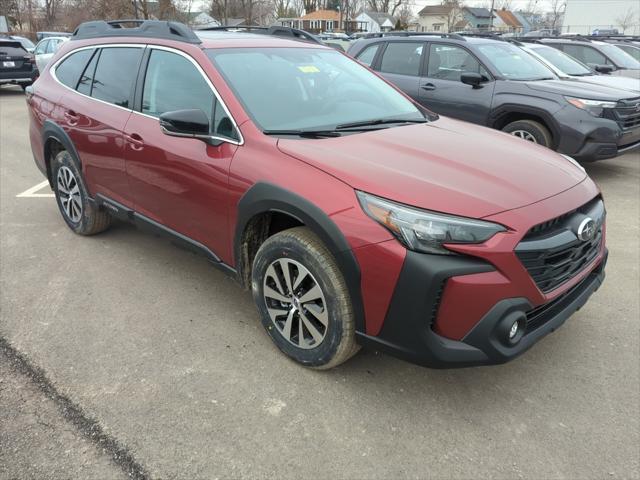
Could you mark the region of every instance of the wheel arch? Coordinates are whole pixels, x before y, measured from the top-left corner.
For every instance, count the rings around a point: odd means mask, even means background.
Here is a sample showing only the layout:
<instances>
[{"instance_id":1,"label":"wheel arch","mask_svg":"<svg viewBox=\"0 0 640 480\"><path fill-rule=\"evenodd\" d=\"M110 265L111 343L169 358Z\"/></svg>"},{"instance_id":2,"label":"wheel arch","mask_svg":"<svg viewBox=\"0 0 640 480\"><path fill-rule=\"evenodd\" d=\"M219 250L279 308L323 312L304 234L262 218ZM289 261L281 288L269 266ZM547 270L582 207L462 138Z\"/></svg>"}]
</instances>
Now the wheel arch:
<instances>
[{"instance_id":1,"label":"wheel arch","mask_svg":"<svg viewBox=\"0 0 640 480\"><path fill-rule=\"evenodd\" d=\"M45 120L42 131L44 155L44 160L46 169L47 178L53 189L53 184L51 164L52 158L58 153L63 150L68 151L79 163L79 157L76 148L65 130L54 122L50 120ZM79 166L82 174L82 165Z\"/></svg>"},{"instance_id":2,"label":"wheel arch","mask_svg":"<svg viewBox=\"0 0 640 480\"><path fill-rule=\"evenodd\" d=\"M552 148L556 149L559 143L560 135L560 128L553 116L546 111L533 107L529 107L517 105L506 105L494 111L490 122L490 126L495 129L501 130L510 123L520 120L532 120L541 124L549 130L552 140Z\"/></svg>"},{"instance_id":3,"label":"wheel arch","mask_svg":"<svg viewBox=\"0 0 640 480\"><path fill-rule=\"evenodd\" d=\"M260 245L270 236L282 230L296 226L306 226L320 238L333 255L345 279L352 303L357 331L365 331L364 311L360 286L360 268L348 242L338 227L325 212L308 200L295 193L270 183L262 182L254 185L240 199L237 210L237 221L235 230L233 248L236 271L241 284L246 288L250 286L251 266Z\"/></svg>"}]
</instances>

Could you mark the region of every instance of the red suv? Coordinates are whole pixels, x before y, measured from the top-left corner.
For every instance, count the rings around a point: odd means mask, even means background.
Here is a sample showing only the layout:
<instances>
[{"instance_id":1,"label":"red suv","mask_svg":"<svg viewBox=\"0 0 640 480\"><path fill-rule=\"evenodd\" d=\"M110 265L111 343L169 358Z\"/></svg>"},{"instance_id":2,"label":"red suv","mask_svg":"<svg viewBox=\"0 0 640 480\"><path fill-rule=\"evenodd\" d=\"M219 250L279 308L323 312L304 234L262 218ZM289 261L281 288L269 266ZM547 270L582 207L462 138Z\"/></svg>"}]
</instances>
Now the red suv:
<instances>
[{"instance_id":1,"label":"red suv","mask_svg":"<svg viewBox=\"0 0 640 480\"><path fill-rule=\"evenodd\" d=\"M81 25L68 43L64 44L28 93L31 143L36 163L49 180L65 222L76 234L89 235L104 231L115 217L161 232L199 252L251 290L266 331L282 352L308 367L329 368L349 359L363 344L430 367L454 367L502 363L522 353L579 309L603 281L606 258L604 205L596 185L572 159L501 132L437 116L419 106L372 71L334 49L302 41L258 34L218 31L196 33L178 23L147 21L127 29L120 23L91 22Z\"/></svg>"}]
</instances>

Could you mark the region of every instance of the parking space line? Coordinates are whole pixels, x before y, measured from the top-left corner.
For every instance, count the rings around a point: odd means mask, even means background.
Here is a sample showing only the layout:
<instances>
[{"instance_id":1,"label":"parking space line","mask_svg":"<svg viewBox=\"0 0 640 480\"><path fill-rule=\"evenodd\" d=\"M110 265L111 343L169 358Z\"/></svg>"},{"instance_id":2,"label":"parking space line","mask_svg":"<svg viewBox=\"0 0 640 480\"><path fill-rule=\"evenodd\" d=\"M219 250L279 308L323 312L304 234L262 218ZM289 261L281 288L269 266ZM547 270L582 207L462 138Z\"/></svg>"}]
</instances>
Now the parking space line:
<instances>
[{"instance_id":1,"label":"parking space line","mask_svg":"<svg viewBox=\"0 0 640 480\"><path fill-rule=\"evenodd\" d=\"M15 196L18 198L51 198L56 196L52 193L35 193L49 185L48 179L32 187Z\"/></svg>"}]
</instances>

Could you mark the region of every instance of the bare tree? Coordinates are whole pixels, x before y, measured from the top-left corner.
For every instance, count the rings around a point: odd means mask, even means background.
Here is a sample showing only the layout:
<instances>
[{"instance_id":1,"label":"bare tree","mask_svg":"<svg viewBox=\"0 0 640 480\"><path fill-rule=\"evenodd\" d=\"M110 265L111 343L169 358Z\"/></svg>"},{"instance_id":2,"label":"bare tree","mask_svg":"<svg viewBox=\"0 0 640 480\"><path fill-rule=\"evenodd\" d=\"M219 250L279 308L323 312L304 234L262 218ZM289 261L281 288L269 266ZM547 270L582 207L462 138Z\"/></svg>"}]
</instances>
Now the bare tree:
<instances>
[{"instance_id":1,"label":"bare tree","mask_svg":"<svg viewBox=\"0 0 640 480\"><path fill-rule=\"evenodd\" d=\"M616 22L618 26L622 28L623 35L629 27L633 26L636 20L636 13L633 8L629 8L626 12L622 14L615 18L615 22Z\"/></svg>"},{"instance_id":2,"label":"bare tree","mask_svg":"<svg viewBox=\"0 0 640 480\"><path fill-rule=\"evenodd\" d=\"M566 0L551 0L551 9L549 13L550 25L549 25L552 30L556 30L558 24L562 18L566 9Z\"/></svg>"}]
</instances>

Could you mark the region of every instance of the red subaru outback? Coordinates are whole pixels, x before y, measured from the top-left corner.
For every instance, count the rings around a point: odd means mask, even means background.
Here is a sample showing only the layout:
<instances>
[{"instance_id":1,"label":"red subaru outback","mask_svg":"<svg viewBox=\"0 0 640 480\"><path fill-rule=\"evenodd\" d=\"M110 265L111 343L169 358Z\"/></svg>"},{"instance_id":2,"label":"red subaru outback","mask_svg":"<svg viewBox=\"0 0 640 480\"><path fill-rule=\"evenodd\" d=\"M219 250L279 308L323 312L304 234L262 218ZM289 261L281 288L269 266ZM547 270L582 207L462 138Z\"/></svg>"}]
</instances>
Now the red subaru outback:
<instances>
[{"instance_id":1,"label":"red subaru outback","mask_svg":"<svg viewBox=\"0 0 640 480\"><path fill-rule=\"evenodd\" d=\"M304 41L248 33L194 32L181 24L148 21L129 29L118 23L92 22L81 25L69 42L65 43L28 93L31 144L36 163L49 180L65 223L77 234L90 235L104 231L115 217L161 232L199 252L251 290L266 331L280 350L303 365L327 369L347 360L364 344L430 367L455 367L502 363L522 353L579 309L603 281L606 258L604 205L596 185L572 159L506 134L446 118L439 118L419 106L374 73L336 50Z\"/></svg>"}]
</instances>

